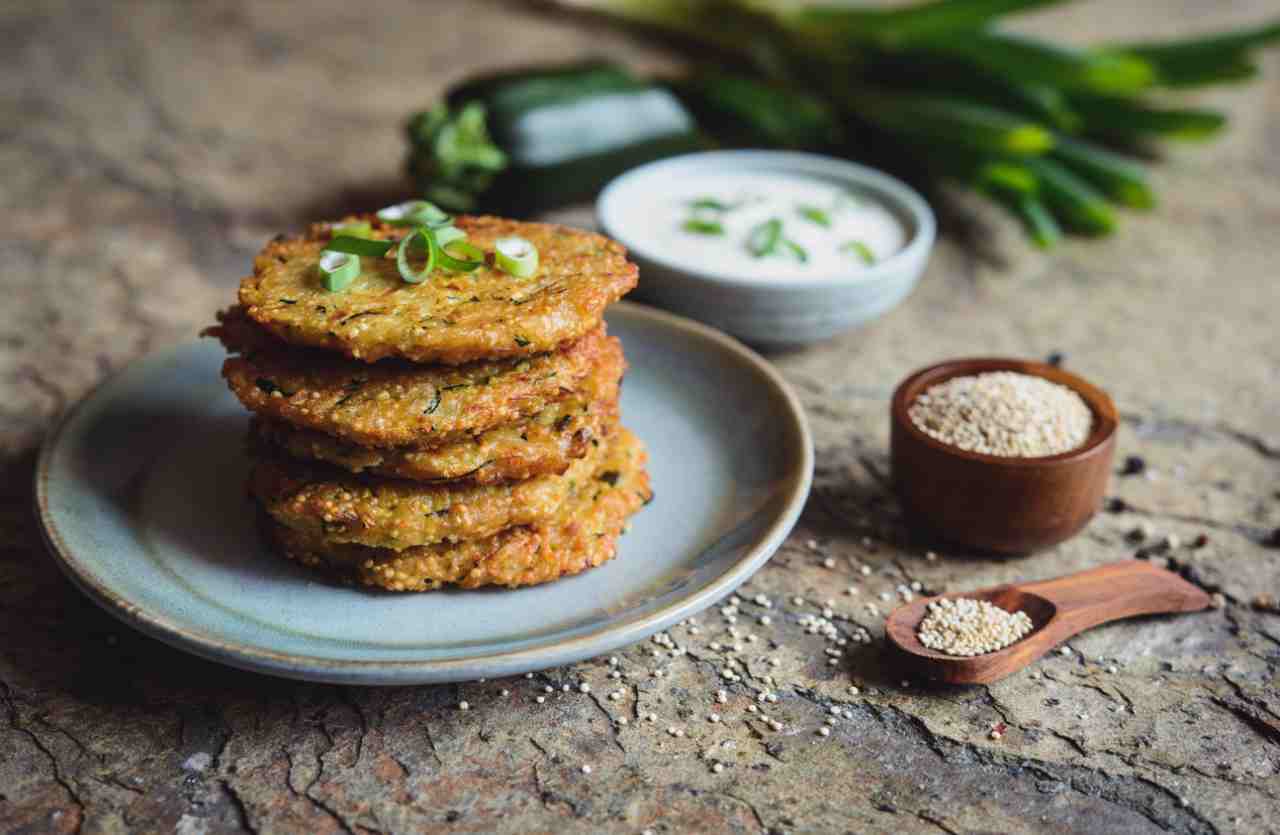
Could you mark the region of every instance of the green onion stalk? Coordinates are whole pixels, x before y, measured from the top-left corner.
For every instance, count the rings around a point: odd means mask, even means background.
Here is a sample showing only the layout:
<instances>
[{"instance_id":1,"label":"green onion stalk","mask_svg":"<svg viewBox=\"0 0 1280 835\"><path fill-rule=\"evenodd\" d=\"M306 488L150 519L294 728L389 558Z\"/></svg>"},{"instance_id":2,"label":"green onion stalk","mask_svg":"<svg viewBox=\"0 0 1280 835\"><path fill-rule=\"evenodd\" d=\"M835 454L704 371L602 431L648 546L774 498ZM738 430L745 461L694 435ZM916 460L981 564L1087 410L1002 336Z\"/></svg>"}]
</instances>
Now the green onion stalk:
<instances>
[{"instance_id":1,"label":"green onion stalk","mask_svg":"<svg viewBox=\"0 0 1280 835\"><path fill-rule=\"evenodd\" d=\"M1151 210L1158 202L1147 172L1152 145L1164 141L1206 140L1219 134L1227 124L1225 114L1168 99L1184 90L1253 79L1258 51L1280 39L1280 20L1236 31L1169 41L1113 43L1081 48L1009 32L1001 25L1009 16L1071 0L933 0L889 8L807 5L780 0L559 0L559 5L660 34L685 46L694 69L679 77L627 82L625 69L593 64L589 81L598 88L627 89L629 84L660 83L692 114L701 147L762 147L804 149L876 162L915 182L948 181L986 196L1020 221L1035 244L1049 248L1065 234L1104 236L1117 229L1119 209ZM465 83L450 99L415 116L409 125L410 167L427 197L452 210L469 210L489 204L495 183L510 167L511 148L493 136L480 94L493 89ZM715 222L698 218L690 231L716 235ZM488 100L511 112L511 103L492 97ZM678 144L653 154L688 151ZM772 229L759 233L764 244L773 239ZM551 86L530 88L544 96Z\"/></svg>"}]
</instances>

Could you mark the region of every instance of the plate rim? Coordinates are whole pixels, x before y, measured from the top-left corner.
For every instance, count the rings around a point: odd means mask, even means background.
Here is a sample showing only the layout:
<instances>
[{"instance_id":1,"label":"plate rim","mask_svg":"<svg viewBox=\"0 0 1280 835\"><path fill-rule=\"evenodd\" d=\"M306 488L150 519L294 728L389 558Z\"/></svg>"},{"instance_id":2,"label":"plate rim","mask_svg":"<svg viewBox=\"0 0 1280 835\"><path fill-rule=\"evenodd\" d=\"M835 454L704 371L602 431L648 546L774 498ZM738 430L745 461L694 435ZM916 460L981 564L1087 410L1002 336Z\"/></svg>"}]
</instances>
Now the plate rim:
<instances>
[{"instance_id":1,"label":"plate rim","mask_svg":"<svg viewBox=\"0 0 1280 835\"><path fill-rule=\"evenodd\" d=\"M609 310L697 336L743 361L773 388L791 419L783 429L801 451L784 478L788 482L776 517L744 554L710 582L646 615L606 624L591 632L537 647L443 660L402 659L392 660L342 659L276 650L218 638L170 617L150 612L114 590L64 543L50 509L49 484L53 457L71 423L92 402L103 396L121 377L145 364L162 362L195 342L187 340L135 359L94 386L61 415L41 443L34 476L34 508L45 545L64 575L96 604L127 625L180 650L240 669L298 680L343 684L394 685L441 683L500 677L577 662L641 640L713 605L757 571L776 552L799 520L811 489L815 457L812 433L801 401L778 371L763 357L726 333L693 320L645 305L623 301Z\"/></svg>"}]
</instances>

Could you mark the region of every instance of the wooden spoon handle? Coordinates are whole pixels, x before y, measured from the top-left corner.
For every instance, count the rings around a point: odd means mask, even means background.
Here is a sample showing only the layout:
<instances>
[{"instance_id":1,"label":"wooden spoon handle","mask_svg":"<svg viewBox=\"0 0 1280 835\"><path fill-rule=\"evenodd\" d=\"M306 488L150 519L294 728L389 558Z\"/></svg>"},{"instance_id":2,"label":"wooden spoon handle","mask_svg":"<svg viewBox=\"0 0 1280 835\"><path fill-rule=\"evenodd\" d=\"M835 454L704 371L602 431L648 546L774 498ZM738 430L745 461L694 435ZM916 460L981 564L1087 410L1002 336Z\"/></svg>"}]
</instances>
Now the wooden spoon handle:
<instances>
[{"instance_id":1,"label":"wooden spoon handle","mask_svg":"<svg viewBox=\"0 0 1280 835\"><path fill-rule=\"evenodd\" d=\"M1142 614L1195 611L1207 608L1211 603L1208 594L1175 574L1142 561L1131 560L1110 564L1068 576L1020 586L1023 590L1043 596L1055 604L1058 612L1049 626L1059 641L1098 624Z\"/></svg>"}]
</instances>

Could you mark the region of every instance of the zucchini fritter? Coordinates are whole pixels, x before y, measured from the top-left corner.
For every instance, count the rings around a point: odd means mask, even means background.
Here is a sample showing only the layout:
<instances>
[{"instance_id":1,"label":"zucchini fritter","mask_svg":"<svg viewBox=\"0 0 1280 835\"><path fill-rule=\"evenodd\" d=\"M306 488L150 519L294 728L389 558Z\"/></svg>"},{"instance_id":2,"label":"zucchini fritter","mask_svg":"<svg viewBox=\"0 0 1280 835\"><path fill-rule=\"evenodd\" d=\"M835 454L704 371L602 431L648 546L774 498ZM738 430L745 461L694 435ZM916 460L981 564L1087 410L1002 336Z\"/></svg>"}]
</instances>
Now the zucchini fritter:
<instances>
[{"instance_id":1,"label":"zucchini fritter","mask_svg":"<svg viewBox=\"0 0 1280 835\"><path fill-rule=\"evenodd\" d=\"M486 537L506 528L551 520L580 484L589 481L602 454L598 445L591 454L575 462L564 473L499 484L440 483L434 484L397 479L369 478L347 474L330 467L270 454L257 460L250 477L250 493L276 521L292 529L323 537L331 543L356 543L374 547L400 550L408 547Z\"/></svg>"},{"instance_id":2,"label":"zucchini fritter","mask_svg":"<svg viewBox=\"0 0 1280 835\"><path fill-rule=\"evenodd\" d=\"M439 544L396 551L349 544L334 544L317 535L300 532L276 523L268 523L269 533L284 555L309 567L330 569L345 579L394 591L427 591L452 583L467 589L494 584L511 588L547 582L603 564L616 554L616 537L623 531L627 519L652 497L642 444L625 429L619 429L591 479L579 486L554 519L541 524L509 528L493 536L449 545Z\"/></svg>"},{"instance_id":3,"label":"zucchini fritter","mask_svg":"<svg viewBox=\"0 0 1280 835\"><path fill-rule=\"evenodd\" d=\"M323 287L316 268L320 253L331 236L332 224L315 224L305 236L272 240L255 259L253 275L242 280L239 297L249 316L283 340L300 345L334 349L367 363L391 356L422 362L457 364L479 359L527 356L557 350L600 325L604 309L635 286L639 272L621 245L597 234L550 224L528 223L487 216L456 218L456 226L469 235L469 241L490 254L498 237L517 235L529 240L539 249L540 265L532 277L518 278L487 264L470 273L437 272L420 285L402 281L393 256L361 258L361 274L346 290L331 293ZM374 238L400 238L408 230L385 225L371 216L347 219L371 221Z\"/></svg>"},{"instance_id":4,"label":"zucchini fritter","mask_svg":"<svg viewBox=\"0 0 1280 835\"><path fill-rule=\"evenodd\" d=\"M617 421L619 385L624 365L619 351L616 361L602 362L587 377L578 391L521 422L493 428L456 442L429 447L399 447L383 449L355 445L317 431L299 429L281 421L256 418L253 422L254 436L299 458L321 460L355 473L367 473L423 481L444 481L462 479L481 485L563 473L573 461L586 455L595 441L609 436Z\"/></svg>"},{"instance_id":5,"label":"zucchini fritter","mask_svg":"<svg viewBox=\"0 0 1280 835\"><path fill-rule=\"evenodd\" d=\"M370 365L321 352L288 346L247 323L240 308L233 308L220 316L221 325L205 332L220 339L234 355L225 361L222 372L230 388L247 408L262 415L308 429L321 431L352 443L376 447L433 446L460 441L491 428L523 420L574 393L596 365L622 362L620 342L606 335L603 325L557 353L494 361L478 361L459 366L427 366L395 360Z\"/></svg>"}]
</instances>

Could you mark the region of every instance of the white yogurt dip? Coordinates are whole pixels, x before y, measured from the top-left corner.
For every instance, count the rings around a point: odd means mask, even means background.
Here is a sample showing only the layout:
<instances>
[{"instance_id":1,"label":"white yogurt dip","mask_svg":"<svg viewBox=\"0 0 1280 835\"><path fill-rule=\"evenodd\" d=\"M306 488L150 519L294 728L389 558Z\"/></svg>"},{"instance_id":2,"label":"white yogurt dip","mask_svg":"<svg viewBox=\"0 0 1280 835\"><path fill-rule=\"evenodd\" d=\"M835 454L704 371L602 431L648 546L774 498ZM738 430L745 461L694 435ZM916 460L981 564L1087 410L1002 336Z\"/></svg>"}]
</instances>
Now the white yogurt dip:
<instances>
[{"instance_id":1,"label":"white yogurt dip","mask_svg":"<svg viewBox=\"0 0 1280 835\"><path fill-rule=\"evenodd\" d=\"M678 180L650 177L643 188L633 188L625 201L617 201L612 224L627 231L628 242L637 250L660 255L665 261L753 280L791 280L854 276L900 251L908 242L904 222L870 192L857 191L818 176L771 169L752 171L693 173Z\"/></svg>"}]
</instances>

